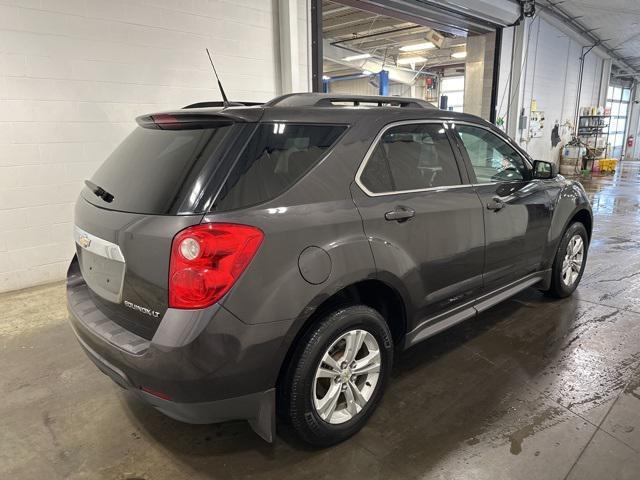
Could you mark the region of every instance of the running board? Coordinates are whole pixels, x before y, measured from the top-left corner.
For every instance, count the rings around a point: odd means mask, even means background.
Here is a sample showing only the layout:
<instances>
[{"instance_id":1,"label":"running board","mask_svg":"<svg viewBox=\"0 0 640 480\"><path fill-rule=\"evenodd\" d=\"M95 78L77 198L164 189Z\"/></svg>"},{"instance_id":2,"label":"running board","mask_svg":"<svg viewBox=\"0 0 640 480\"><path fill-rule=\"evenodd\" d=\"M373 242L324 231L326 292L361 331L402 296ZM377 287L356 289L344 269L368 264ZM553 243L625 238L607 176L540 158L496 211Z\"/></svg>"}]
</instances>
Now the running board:
<instances>
[{"instance_id":1,"label":"running board","mask_svg":"<svg viewBox=\"0 0 640 480\"><path fill-rule=\"evenodd\" d=\"M477 311L471 306L454 313L453 314L449 311L432 318L424 322L407 334L405 342L405 348L408 348L454 325L477 315Z\"/></svg>"},{"instance_id":2,"label":"running board","mask_svg":"<svg viewBox=\"0 0 640 480\"><path fill-rule=\"evenodd\" d=\"M406 336L404 347L406 349L426 339L463 321L473 317L482 312L509 298L523 290L536 284L545 279L547 271L533 273L512 283L488 293L462 305L431 318L423 322L410 332Z\"/></svg>"},{"instance_id":3,"label":"running board","mask_svg":"<svg viewBox=\"0 0 640 480\"><path fill-rule=\"evenodd\" d=\"M544 279L544 272L535 272L537 273L527 276L520 280L488 294L484 295L477 300L474 306L478 313L482 312L522 291L527 288L534 285Z\"/></svg>"}]
</instances>

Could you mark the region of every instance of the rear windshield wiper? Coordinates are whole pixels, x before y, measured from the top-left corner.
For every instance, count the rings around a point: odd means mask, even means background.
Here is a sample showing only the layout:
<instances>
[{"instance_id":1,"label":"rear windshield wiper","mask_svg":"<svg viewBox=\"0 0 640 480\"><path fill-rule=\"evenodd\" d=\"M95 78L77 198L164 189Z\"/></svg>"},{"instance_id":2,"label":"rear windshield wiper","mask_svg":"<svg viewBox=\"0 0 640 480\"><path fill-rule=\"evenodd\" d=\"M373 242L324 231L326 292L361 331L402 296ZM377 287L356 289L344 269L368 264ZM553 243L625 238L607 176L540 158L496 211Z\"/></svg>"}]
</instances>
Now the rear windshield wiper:
<instances>
[{"instance_id":1,"label":"rear windshield wiper","mask_svg":"<svg viewBox=\"0 0 640 480\"><path fill-rule=\"evenodd\" d=\"M114 197L113 195L94 183L88 180L83 181L87 187L97 196L105 201L105 202L110 203L113 201Z\"/></svg>"}]
</instances>

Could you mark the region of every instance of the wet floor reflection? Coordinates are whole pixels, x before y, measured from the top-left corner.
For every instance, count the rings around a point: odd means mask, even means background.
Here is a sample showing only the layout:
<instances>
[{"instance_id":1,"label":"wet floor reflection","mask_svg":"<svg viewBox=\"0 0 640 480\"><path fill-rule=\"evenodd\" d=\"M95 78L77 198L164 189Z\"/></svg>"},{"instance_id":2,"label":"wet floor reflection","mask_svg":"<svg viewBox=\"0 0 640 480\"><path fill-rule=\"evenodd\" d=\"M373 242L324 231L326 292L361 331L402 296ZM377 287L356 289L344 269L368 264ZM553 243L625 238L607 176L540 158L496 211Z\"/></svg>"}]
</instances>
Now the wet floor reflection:
<instances>
[{"instance_id":1,"label":"wet floor reflection","mask_svg":"<svg viewBox=\"0 0 640 480\"><path fill-rule=\"evenodd\" d=\"M628 214L636 214L640 219L640 191L638 187L640 183L640 162L621 162L613 175L593 176L589 178L580 177L575 179L581 182L587 191L593 206L594 214L601 215Z\"/></svg>"}]
</instances>

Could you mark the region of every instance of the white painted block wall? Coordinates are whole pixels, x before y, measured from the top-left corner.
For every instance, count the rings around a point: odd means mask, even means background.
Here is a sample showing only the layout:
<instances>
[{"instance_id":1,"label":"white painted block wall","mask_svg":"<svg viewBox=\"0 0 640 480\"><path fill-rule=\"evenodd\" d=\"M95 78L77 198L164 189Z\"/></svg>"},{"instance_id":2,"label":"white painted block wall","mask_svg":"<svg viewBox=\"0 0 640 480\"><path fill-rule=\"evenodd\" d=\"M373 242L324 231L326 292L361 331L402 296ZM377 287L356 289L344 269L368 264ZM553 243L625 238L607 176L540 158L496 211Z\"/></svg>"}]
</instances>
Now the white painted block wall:
<instances>
[{"instance_id":1,"label":"white painted block wall","mask_svg":"<svg viewBox=\"0 0 640 480\"><path fill-rule=\"evenodd\" d=\"M0 292L62 279L74 250L72 236L73 205L83 182L115 147L135 127L134 116L153 111L180 107L193 102L220 99L204 49L211 49L228 96L233 100L264 101L279 93L279 50L277 0L0 0ZM299 91L308 91L308 0L297 0L299 56Z\"/></svg>"},{"instance_id":2,"label":"white painted block wall","mask_svg":"<svg viewBox=\"0 0 640 480\"><path fill-rule=\"evenodd\" d=\"M532 99L536 101L537 109L545 113L545 126L542 137L522 141L522 136L519 131L516 139L528 152L535 159L557 162L560 147L552 148L551 141L551 131L556 121L561 125L567 121L574 122L579 73L579 59L583 44L539 16L530 25L525 34L525 42L528 46L523 63L523 72L519 86L520 92L516 100L526 116L530 117ZM594 51L586 57L583 76L580 106L597 105L601 86L600 85L604 59ZM499 116L506 115L507 105L509 100L508 85L513 33L511 28L504 31L499 84Z\"/></svg>"},{"instance_id":3,"label":"white painted block wall","mask_svg":"<svg viewBox=\"0 0 640 480\"><path fill-rule=\"evenodd\" d=\"M542 19L533 28L531 41L535 48L530 48L524 98L524 106L528 116L532 98L536 101L538 110L545 112L545 126L542 137L532 139L524 145L527 150L535 159L558 161L559 147L552 148L550 137L554 123L562 124L568 120L573 123L577 98L579 71L579 60L583 46ZM597 105L600 87L600 80L604 60L593 52L585 57L580 106Z\"/></svg>"}]
</instances>

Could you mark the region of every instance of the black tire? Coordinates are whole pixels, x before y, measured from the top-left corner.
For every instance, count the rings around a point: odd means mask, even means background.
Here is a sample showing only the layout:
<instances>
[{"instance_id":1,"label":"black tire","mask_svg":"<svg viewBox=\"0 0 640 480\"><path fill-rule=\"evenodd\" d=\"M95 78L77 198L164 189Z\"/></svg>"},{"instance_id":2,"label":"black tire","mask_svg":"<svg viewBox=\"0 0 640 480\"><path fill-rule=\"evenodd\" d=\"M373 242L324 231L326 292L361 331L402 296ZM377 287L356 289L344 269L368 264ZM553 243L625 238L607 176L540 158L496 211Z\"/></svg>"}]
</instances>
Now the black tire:
<instances>
[{"instance_id":1,"label":"black tire","mask_svg":"<svg viewBox=\"0 0 640 480\"><path fill-rule=\"evenodd\" d=\"M589 243L588 235L585 226L579 222L574 222L566 230L560 242L554 261L552 268L552 275L550 288L545 292L549 295L558 298L564 298L570 296L575 290L579 284L583 274L586 262ZM582 257L582 261L579 274L575 281L570 285L566 285L562 277L562 268L568 244L574 235L579 235L582 239L584 247L584 253Z\"/></svg>"},{"instance_id":2,"label":"black tire","mask_svg":"<svg viewBox=\"0 0 640 480\"><path fill-rule=\"evenodd\" d=\"M343 441L355 434L363 427L379 403L391 372L393 357L393 343L391 334L385 320L375 309L362 305L356 305L342 308L325 316L302 337L293 356L286 376L280 387L281 411L301 439L307 443L319 447L326 447ZM322 419L313 404L315 373L325 353L335 341L348 331L357 329L368 331L375 339L379 348L381 364L377 383L366 405L351 419L339 424L332 424Z\"/></svg>"}]
</instances>

